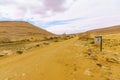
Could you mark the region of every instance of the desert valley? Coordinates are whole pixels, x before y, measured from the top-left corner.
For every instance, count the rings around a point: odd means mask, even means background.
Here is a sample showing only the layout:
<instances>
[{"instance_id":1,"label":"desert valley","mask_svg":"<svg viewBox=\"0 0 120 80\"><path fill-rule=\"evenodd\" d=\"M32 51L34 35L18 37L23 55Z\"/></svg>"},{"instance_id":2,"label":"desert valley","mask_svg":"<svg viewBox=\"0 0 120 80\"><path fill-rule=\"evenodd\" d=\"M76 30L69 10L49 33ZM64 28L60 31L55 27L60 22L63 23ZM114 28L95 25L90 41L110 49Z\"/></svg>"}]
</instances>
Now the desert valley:
<instances>
[{"instance_id":1,"label":"desert valley","mask_svg":"<svg viewBox=\"0 0 120 80\"><path fill-rule=\"evenodd\" d=\"M110 27L87 31L87 32L75 34L69 34L57 35L37 27L27 22L21 21L0 21L0 80L120 80L120 27L119 25ZM100 46L95 44L94 40L95 36L102 36L102 53L99 49Z\"/></svg>"}]
</instances>

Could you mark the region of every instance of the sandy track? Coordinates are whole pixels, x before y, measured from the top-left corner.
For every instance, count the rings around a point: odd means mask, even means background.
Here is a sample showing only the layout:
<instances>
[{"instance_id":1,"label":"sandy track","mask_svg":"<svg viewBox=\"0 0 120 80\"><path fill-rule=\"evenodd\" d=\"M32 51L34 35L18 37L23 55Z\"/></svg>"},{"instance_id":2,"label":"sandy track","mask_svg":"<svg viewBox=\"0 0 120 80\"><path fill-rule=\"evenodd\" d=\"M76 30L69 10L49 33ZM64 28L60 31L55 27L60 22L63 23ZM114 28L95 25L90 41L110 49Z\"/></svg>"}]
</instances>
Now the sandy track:
<instances>
[{"instance_id":1,"label":"sandy track","mask_svg":"<svg viewBox=\"0 0 120 80\"><path fill-rule=\"evenodd\" d=\"M58 63L54 60L56 60L56 54L60 54L60 51L61 53L63 49L73 42L75 41L73 40L68 40L70 41L60 42L59 43L52 45L50 45L45 48L39 48L32 50L31 51L26 53L22 55L16 56L14 58L14 56L10 58L10 57L6 59L0 60L0 80L64 80L65 77L63 75L62 77L64 70L63 66Z\"/></svg>"}]
</instances>

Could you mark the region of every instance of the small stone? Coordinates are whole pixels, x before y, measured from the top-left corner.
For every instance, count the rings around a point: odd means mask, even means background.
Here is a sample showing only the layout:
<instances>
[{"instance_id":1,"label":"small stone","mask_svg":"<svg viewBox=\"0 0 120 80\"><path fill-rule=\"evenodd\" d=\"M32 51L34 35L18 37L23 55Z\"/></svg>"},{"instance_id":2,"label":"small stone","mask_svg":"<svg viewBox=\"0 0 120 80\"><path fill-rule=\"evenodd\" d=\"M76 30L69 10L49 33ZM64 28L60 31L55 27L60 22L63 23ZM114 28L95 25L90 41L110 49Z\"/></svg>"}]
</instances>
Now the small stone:
<instances>
[{"instance_id":1,"label":"small stone","mask_svg":"<svg viewBox=\"0 0 120 80\"><path fill-rule=\"evenodd\" d=\"M86 69L84 73L84 74L88 76L92 76L92 74L90 70L88 69Z\"/></svg>"},{"instance_id":2,"label":"small stone","mask_svg":"<svg viewBox=\"0 0 120 80\"><path fill-rule=\"evenodd\" d=\"M22 73L22 76L25 76L26 74L27 73Z\"/></svg>"},{"instance_id":3,"label":"small stone","mask_svg":"<svg viewBox=\"0 0 120 80\"><path fill-rule=\"evenodd\" d=\"M102 64L100 63L95 64L100 67L102 67Z\"/></svg>"},{"instance_id":4,"label":"small stone","mask_svg":"<svg viewBox=\"0 0 120 80\"><path fill-rule=\"evenodd\" d=\"M97 56L92 54L91 57L93 60L98 60L98 57Z\"/></svg>"},{"instance_id":5,"label":"small stone","mask_svg":"<svg viewBox=\"0 0 120 80\"><path fill-rule=\"evenodd\" d=\"M92 54L92 50L90 49L88 49L88 55L90 56Z\"/></svg>"}]
</instances>

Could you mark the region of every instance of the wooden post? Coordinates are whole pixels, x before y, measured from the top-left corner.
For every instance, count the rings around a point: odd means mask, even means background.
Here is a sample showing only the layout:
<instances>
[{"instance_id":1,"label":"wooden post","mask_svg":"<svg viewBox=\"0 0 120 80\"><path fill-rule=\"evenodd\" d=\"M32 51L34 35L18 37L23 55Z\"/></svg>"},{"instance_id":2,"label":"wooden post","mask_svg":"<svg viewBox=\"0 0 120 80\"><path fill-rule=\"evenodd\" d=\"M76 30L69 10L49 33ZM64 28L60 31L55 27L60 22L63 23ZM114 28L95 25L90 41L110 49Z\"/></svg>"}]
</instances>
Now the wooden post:
<instances>
[{"instance_id":1,"label":"wooden post","mask_svg":"<svg viewBox=\"0 0 120 80\"><path fill-rule=\"evenodd\" d=\"M95 39L95 44L98 44L100 47L100 52L102 52L102 36L96 36Z\"/></svg>"},{"instance_id":2,"label":"wooden post","mask_svg":"<svg viewBox=\"0 0 120 80\"><path fill-rule=\"evenodd\" d=\"M101 39L100 44L100 50L102 53L102 36L99 37L101 38L100 41Z\"/></svg>"}]
</instances>

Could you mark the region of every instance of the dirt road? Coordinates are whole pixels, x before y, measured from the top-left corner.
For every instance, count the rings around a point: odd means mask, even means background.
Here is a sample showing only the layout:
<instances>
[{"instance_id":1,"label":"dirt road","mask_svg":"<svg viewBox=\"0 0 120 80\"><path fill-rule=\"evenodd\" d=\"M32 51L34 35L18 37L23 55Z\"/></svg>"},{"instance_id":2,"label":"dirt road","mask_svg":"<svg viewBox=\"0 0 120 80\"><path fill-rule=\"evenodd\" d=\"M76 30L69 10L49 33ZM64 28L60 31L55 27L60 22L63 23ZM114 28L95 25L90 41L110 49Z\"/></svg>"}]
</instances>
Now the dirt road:
<instances>
[{"instance_id":1,"label":"dirt road","mask_svg":"<svg viewBox=\"0 0 120 80\"><path fill-rule=\"evenodd\" d=\"M0 80L97 80L107 80L107 78L109 75L108 71L107 70L103 70L103 71L97 66L95 61L89 59L82 55L82 50L85 48L77 44L77 38L75 38L73 39L67 40L63 42L58 42L47 46L43 48L37 48L23 54L22 55L12 56L5 59L0 60ZM101 74L106 74L106 76L105 76Z\"/></svg>"},{"instance_id":2,"label":"dirt road","mask_svg":"<svg viewBox=\"0 0 120 80\"><path fill-rule=\"evenodd\" d=\"M64 70L62 65L58 64L55 60L56 57L55 56L56 54L60 54L64 48L73 42L74 41L68 41L71 43L62 42L58 44L48 46L45 48L39 49L39 48L32 50L31 51L26 53L22 55L17 56L10 58L5 59L0 61L0 80L64 80L64 76L60 76L63 75Z\"/></svg>"}]
</instances>

